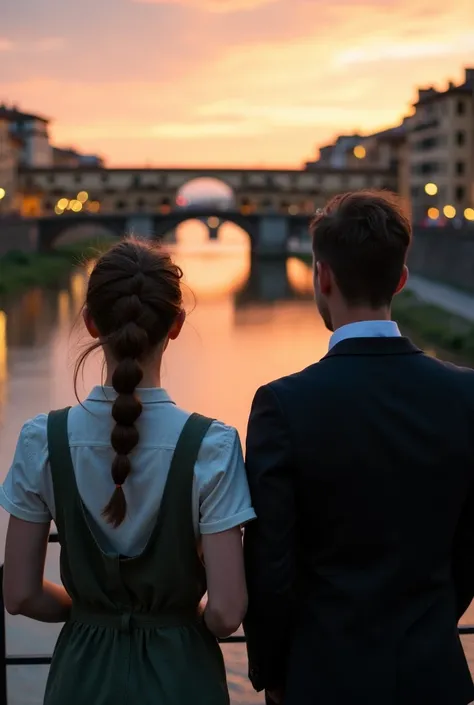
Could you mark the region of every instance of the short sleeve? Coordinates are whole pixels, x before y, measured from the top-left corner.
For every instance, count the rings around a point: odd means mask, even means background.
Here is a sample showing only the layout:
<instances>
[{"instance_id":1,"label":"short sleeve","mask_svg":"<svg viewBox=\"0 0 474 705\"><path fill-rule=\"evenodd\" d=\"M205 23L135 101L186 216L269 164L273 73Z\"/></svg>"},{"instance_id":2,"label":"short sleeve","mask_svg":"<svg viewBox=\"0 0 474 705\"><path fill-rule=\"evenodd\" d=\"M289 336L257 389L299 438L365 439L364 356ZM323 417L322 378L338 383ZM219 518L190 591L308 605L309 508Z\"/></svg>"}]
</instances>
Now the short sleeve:
<instances>
[{"instance_id":1,"label":"short sleeve","mask_svg":"<svg viewBox=\"0 0 474 705\"><path fill-rule=\"evenodd\" d=\"M213 422L202 443L195 467L195 477L199 492L199 529L201 534L219 533L244 524L254 519L256 515L252 507L240 440L236 430L219 422Z\"/></svg>"},{"instance_id":2,"label":"short sleeve","mask_svg":"<svg viewBox=\"0 0 474 705\"><path fill-rule=\"evenodd\" d=\"M20 433L12 464L3 484L0 488L0 505L11 515L22 520L38 523L49 523L52 518L47 502L47 492L45 479L48 460L47 441L47 415L42 415L25 423Z\"/></svg>"}]
</instances>

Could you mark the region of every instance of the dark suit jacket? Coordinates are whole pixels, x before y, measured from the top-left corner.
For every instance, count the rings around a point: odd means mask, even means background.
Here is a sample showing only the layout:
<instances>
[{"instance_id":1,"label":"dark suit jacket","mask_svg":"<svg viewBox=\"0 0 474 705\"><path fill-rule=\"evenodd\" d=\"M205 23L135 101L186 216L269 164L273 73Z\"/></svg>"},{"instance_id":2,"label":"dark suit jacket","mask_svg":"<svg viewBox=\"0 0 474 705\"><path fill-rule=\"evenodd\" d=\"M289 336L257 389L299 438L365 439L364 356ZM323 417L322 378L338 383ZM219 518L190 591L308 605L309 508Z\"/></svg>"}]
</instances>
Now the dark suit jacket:
<instances>
[{"instance_id":1,"label":"dark suit jacket","mask_svg":"<svg viewBox=\"0 0 474 705\"><path fill-rule=\"evenodd\" d=\"M247 470L257 521L246 528L245 552L250 608L245 622L252 682L257 690L286 686L286 705L465 705L474 699L474 689L455 625L474 596L474 373L427 357L406 338L360 338L341 341L318 364L258 389L252 408L247 436Z\"/></svg>"}]
</instances>

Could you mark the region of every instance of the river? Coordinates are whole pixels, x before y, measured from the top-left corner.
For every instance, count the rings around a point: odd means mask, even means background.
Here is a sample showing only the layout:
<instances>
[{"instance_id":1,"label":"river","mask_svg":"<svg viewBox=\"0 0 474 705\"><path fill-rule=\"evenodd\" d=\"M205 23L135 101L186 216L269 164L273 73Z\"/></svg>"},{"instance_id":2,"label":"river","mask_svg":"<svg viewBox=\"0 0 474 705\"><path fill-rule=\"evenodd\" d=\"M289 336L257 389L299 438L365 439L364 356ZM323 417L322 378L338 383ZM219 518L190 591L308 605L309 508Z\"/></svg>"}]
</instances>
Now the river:
<instances>
[{"instance_id":1,"label":"river","mask_svg":"<svg viewBox=\"0 0 474 705\"><path fill-rule=\"evenodd\" d=\"M237 428L244 442L250 404L258 386L277 377L293 372L321 358L326 353L329 336L312 300L311 269L297 258L271 261L252 261L246 236L232 226L223 226L220 242L210 242L193 226L183 230L177 245L173 246L174 257L184 270L186 306L189 314L182 335L168 349L164 358L163 383L179 406L221 419ZM8 469L20 428L25 420L41 412L75 403L72 376L74 361L86 338L78 315L83 302L87 280L87 271L75 271L58 290L31 290L9 302L0 302L0 414L1 482ZM51 653L58 630L26 619L7 617L7 651L14 654ZM47 667L9 667L9 705L40 705ZM241 645L228 645L224 647L233 705L250 705L264 702L262 697L253 694L246 677L245 647ZM101 358L97 357L87 364L80 392L83 397L90 387L101 380ZM50 545L47 561L47 578L58 580L58 548ZM1 552L8 517L2 510L0 514Z\"/></svg>"}]
</instances>

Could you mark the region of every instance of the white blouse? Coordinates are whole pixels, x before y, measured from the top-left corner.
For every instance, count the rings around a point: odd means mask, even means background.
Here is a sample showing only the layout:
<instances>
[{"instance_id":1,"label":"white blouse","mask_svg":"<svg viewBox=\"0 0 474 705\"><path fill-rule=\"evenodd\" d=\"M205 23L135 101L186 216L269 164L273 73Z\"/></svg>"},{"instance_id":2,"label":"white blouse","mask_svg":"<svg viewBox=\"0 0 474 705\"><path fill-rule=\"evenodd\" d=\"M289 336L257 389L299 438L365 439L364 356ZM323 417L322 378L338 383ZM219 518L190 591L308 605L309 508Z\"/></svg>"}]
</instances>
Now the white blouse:
<instances>
[{"instance_id":1,"label":"white blouse","mask_svg":"<svg viewBox=\"0 0 474 705\"><path fill-rule=\"evenodd\" d=\"M110 387L95 387L83 404L72 407L68 420L68 435L77 486L85 506L113 548L123 555L134 556L144 548L156 520L172 458L179 436L190 414L175 405L163 388L136 389L143 404L143 411L137 422L140 438L137 448L130 454L132 469L123 487L127 501L127 518L116 530L101 515L114 489L111 468L114 452L110 443L110 434L114 424L111 414L111 407L117 393ZM243 524L255 518L246 477L241 445L236 429L215 420L209 429L202 443L194 471L193 502L192 509L196 536L221 532ZM0 505L13 516L31 522L48 523L55 518L54 496L47 446L47 415L43 414L25 423L20 434L12 465L0 491Z\"/></svg>"}]
</instances>

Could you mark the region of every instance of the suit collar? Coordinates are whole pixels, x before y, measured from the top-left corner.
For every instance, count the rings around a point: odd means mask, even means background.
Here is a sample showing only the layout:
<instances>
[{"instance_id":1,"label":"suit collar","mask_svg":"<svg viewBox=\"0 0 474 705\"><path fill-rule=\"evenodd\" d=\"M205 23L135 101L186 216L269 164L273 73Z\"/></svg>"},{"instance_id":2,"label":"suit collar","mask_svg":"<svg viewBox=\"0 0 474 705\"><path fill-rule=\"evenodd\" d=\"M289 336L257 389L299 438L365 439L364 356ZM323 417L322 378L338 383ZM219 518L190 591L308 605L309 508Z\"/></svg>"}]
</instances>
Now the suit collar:
<instances>
[{"instance_id":1,"label":"suit collar","mask_svg":"<svg viewBox=\"0 0 474 705\"><path fill-rule=\"evenodd\" d=\"M419 354L423 352L406 337L359 337L357 338L347 338L334 345L322 359L324 359L335 356L349 356L356 355L365 356L396 355Z\"/></svg>"}]
</instances>

